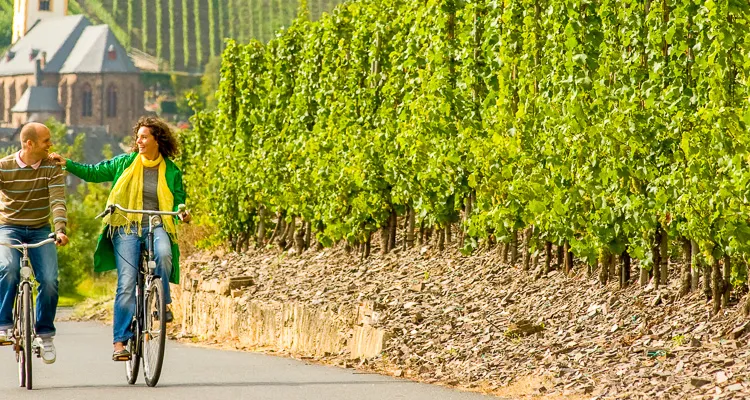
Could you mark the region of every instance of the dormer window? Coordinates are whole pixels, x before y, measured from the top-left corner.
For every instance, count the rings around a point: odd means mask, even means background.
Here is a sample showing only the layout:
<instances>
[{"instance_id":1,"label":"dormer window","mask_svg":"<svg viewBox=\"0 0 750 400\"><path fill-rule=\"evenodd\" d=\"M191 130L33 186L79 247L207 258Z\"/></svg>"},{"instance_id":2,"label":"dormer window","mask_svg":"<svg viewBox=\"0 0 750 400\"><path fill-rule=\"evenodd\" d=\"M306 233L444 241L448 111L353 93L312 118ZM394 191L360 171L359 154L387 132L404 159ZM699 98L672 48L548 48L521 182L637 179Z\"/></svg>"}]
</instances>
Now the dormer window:
<instances>
[{"instance_id":1,"label":"dormer window","mask_svg":"<svg viewBox=\"0 0 750 400\"><path fill-rule=\"evenodd\" d=\"M117 54L114 45L110 44L108 48L108 56L109 60L116 60L117 58Z\"/></svg>"},{"instance_id":2,"label":"dormer window","mask_svg":"<svg viewBox=\"0 0 750 400\"><path fill-rule=\"evenodd\" d=\"M50 11L50 0L41 0L39 4L39 11Z\"/></svg>"},{"instance_id":3,"label":"dormer window","mask_svg":"<svg viewBox=\"0 0 750 400\"><path fill-rule=\"evenodd\" d=\"M39 50L37 49L32 49L29 54L29 60L31 61L35 59L38 55L39 54Z\"/></svg>"},{"instance_id":4,"label":"dormer window","mask_svg":"<svg viewBox=\"0 0 750 400\"><path fill-rule=\"evenodd\" d=\"M10 62L15 56L15 52L11 51L8 51L6 54L6 62Z\"/></svg>"}]
</instances>

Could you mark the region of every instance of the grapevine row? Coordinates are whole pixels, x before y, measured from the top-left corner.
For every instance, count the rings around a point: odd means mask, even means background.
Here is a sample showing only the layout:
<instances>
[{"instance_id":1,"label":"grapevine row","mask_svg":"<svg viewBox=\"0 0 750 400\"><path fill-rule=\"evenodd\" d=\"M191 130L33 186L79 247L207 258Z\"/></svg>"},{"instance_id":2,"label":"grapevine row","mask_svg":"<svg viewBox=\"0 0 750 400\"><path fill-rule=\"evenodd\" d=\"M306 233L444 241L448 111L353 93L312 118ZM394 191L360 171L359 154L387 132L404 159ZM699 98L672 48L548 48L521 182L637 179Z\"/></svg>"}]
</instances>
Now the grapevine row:
<instances>
[{"instance_id":1,"label":"grapevine row","mask_svg":"<svg viewBox=\"0 0 750 400\"><path fill-rule=\"evenodd\" d=\"M639 283L665 284L670 253L684 249L683 292L693 289L702 274L705 290L712 290L716 311L732 286L746 281L745 257L750 251L750 179L748 73L750 54L747 4L624 0L587 1L551 0L385 2L362 0L343 4L313 23L306 11L267 45L254 41L244 45L230 41L224 51L218 109L197 111L192 130L184 135L186 176L199 209L209 214L224 236L241 246L251 238L261 245L273 237L288 246L306 245L313 239L326 247L342 240L369 254L373 233L380 229L381 251L394 250L398 231L404 228L404 247L432 235L438 246L459 239L464 252L501 242L514 259L520 254L525 268L537 257L542 258L541 273L550 270L553 246L558 246L564 271L572 272L574 256L598 271L601 281L618 280L623 287L631 282L631 266L636 266Z\"/></svg>"}]
</instances>

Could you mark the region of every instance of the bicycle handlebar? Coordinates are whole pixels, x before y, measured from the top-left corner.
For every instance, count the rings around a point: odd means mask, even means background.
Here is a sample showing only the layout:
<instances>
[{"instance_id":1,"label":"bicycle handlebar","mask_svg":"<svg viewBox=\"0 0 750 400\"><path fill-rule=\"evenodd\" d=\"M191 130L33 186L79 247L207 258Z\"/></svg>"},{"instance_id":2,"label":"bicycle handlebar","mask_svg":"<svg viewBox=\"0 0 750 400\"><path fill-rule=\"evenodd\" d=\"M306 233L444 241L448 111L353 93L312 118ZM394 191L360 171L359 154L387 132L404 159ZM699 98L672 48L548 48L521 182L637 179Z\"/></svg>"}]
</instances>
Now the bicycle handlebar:
<instances>
[{"instance_id":1,"label":"bicycle handlebar","mask_svg":"<svg viewBox=\"0 0 750 400\"><path fill-rule=\"evenodd\" d=\"M94 218L102 218L107 215L114 213L115 209L119 210L126 213L130 213L152 215L163 215L178 216L186 212L186 206L183 204L178 205L178 211L174 212L161 211L149 210L133 210L124 208L118 204L111 204L106 207L104 211Z\"/></svg>"},{"instance_id":2,"label":"bicycle handlebar","mask_svg":"<svg viewBox=\"0 0 750 400\"><path fill-rule=\"evenodd\" d=\"M31 249L40 247L47 244L56 242L56 237L51 237L40 242L33 244L19 243L21 244L14 244L4 243L0 242L0 246L3 246L15 249L22 249L27 248ZM51 235L55 235L53 232Z\"/></svg>"}]
</instances>

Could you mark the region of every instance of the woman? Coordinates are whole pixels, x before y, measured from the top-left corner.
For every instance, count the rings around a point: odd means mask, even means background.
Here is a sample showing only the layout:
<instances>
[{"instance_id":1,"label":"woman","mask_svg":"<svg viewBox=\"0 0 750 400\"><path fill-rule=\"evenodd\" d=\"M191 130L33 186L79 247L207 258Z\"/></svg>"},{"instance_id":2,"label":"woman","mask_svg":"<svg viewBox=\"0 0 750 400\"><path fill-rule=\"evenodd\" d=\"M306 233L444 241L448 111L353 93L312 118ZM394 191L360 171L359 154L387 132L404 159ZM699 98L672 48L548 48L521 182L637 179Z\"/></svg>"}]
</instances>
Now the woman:
<instances>
[{"instance_id":1,"label":"woman","mask_svg":"<svg viewBox=\"0 0 750 400\"><path fill-rule=\"evenodd\" d=\"M121 155L94 165L81 164L52 153L49 157L74 175L87 182L114 182L106 204L118 204L128 209L176 211L179 204L184 204L186 199L181 172L171 160L178 152L177 142L166 122L154 117L141 117L133 129L134 143L131 153ZM135 310L135 289L141 244L145 239L148 228L148 216L137 214L124 215L117 213L104 219L105 227L99 238L94 257L95 272L117 269L118 279L114 309L113 342L114 346L113 361L127 361L131 356L126 348L127 341L133 336L130 326ZM156 274L166 279L162 279L167 304L171 303L169 282L179 283L179 251L175 239L176 231L174 218L163 218L154 231L155 260L157 265ZM188 223L191 216L187 212L179 218ZM171 310L164 315L167 322L172 320Z\"/></svg>"}]
</instances>

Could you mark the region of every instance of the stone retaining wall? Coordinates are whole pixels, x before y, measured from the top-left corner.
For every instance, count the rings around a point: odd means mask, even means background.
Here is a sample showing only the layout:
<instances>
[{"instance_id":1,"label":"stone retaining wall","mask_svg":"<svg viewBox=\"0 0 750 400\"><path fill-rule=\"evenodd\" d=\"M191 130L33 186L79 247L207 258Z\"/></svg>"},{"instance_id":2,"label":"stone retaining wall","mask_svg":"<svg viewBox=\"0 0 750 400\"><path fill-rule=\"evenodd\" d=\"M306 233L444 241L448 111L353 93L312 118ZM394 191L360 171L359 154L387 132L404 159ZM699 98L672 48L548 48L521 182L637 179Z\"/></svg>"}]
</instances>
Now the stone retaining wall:
<instances>
[{"instance_id":1,"label":"stone retaining wall","mask_svg":"<svg viewBox=\"0 0 750 400\"><path fill-rule=\"evenodd\" d=\"M337 310L328 310L325 306L308 304L272 302L253 299L248 286L252 286L252 281L241 277L229 279L225 282L203 281L201 277L181 276L181 286L172 286L173 310L177 323L181 325L182 334L195 337L201 340L235 341L241 345L253 348L272 348L279 351L288 351L296 354L314 356L339 355L344 354L351 358L371 358L380 354L387 336L385 331L370 325L377 322L378 313L373 311L373 305L369 302L342 306Z\"/></svg>"}]
</instances>

